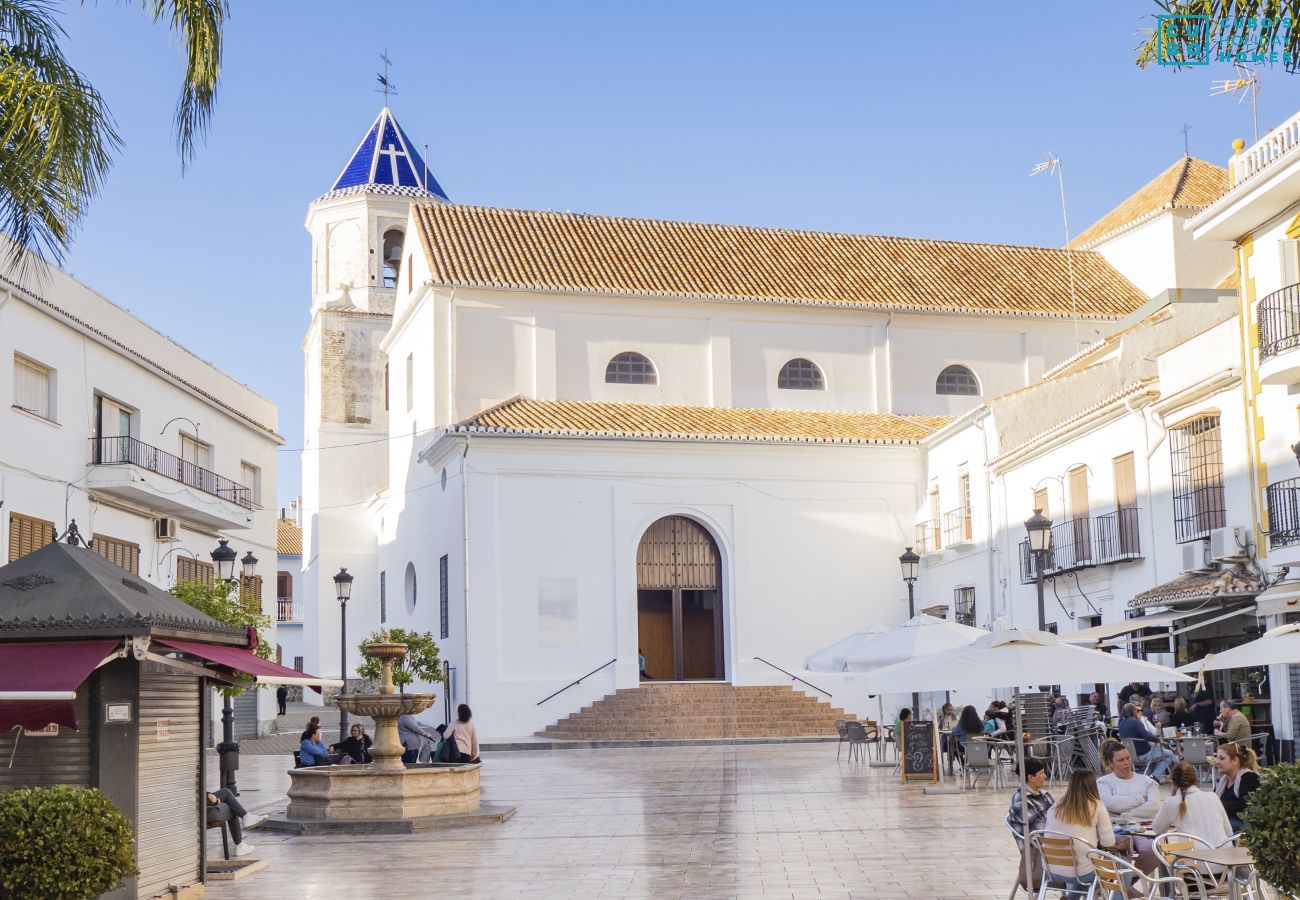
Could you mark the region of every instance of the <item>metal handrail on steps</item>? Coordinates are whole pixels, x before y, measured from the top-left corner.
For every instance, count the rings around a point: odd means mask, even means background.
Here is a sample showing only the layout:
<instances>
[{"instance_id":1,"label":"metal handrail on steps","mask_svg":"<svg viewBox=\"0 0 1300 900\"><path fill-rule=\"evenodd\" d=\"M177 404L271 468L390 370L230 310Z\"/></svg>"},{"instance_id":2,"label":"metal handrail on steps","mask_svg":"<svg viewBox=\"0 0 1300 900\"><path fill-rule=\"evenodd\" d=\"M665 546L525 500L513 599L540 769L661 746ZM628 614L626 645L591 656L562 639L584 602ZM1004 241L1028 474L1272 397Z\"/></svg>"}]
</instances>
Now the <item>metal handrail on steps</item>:
<instances>
[{"instance_id":1,"label":"metal handrail on steps","mask_svg":"<svg viewBox=\"0 0 1300 900\"><path fill-rule=\"evenodd\" d=\"M800 682L817 691L824 694L829 698L833 697L832 693L812 684L788 671L766 660L759 657L755 657L752 659L763 663L789 676L795 681Z\"/></svg>"},{"instance_id":2,"label":"metal handrail on steps","mask_svg":"<svg viewBox=\"0 0 1300 900\"><path fill-rule=\"evenodd\" d=\"M539 706L556 696L572 687L577 685L587 678L612 664L617 661L617 656L591 671L545 698L537 702Z\"/></svg>"}]
</instances>

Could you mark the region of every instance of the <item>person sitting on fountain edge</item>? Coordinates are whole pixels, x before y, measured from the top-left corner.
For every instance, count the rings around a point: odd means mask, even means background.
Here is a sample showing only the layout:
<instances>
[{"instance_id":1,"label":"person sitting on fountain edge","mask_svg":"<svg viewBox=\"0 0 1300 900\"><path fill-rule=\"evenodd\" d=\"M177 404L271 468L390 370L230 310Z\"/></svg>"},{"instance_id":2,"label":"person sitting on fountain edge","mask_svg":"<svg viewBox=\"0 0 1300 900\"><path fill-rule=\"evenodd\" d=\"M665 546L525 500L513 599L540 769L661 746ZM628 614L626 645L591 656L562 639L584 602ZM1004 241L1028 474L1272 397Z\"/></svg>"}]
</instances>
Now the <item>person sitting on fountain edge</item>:
<instances>
[{"instance_id":1,"label":"person sitting on fountain edge","mask_svg":"<svg viewBox=\"0 0 1300 900\"><path fill-rule=\"evenodd\" d=\"M479 749L475 727L471 721L472 715L471 709L465 704L459 704L457 712L457 720L443 737L447 740L453 740L455 744L455 753L452 762L467 763L479 763Z\"/></svg>"},{"instance_id":2,"label":"person sitting on fountain edge","mask_svg":"<svg viewBox=\"0 0 1300 900\"><path fill-rule=\"evenodd\" d=\"M399 739L405 751L402 757L404 763L417 763L423 745L428 741L430 747L436 746L440 739L439 734L421 723L412 714L406 714L399 717L397 721Z\"/></svg>"},{"instance_id":3,"label":"person sitting on fountain edge","mask_svg":"<svg viewBox=\"0 0 1300 900\"><path fill-rule=\"evenodd\" d=\"M359 723L351 724L348 738L334 745L333 749L345 754L349 757L351 762L359 764L369 763L373 761L369 751L373 742L371 737L365 733L365 726Z\"/></svg>"},{"instance_id":4,"label":"person sitting on fountain edge","mask_svg":"<svg viewBox=\"0 0 1300 900\"><path fill-rule=\"evenodd\" d=\"M300 743L299 759L302 766L307 767L325 765L329 765L333 762L329 749L320 741L320 728L318 724L309 731Z\"/></svg>"}]
</instances>

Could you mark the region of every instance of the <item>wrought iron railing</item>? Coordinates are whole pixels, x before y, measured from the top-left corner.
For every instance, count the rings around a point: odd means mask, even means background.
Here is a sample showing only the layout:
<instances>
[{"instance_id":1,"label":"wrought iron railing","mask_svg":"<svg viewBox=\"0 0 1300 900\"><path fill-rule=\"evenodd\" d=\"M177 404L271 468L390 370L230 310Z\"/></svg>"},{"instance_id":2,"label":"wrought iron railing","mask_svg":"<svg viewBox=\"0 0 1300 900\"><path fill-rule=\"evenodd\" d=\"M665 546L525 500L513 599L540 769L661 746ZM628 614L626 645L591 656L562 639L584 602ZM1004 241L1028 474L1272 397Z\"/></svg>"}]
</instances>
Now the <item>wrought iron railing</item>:
<instances>
[{"instance_id":1,"label":"wrought iron railing","mask_svg":"<svg viewBox=\"0 0 1300 900\"><path fill-rule=\"evenodd\" d=\"M1266 494L1269 522L1269 539L1270 547L1281 547L1300 543L1300 478L1293 478L1270 484L1266 489Z\"/></svg>"},{"instance_id":2,"label":"wrought iron railing","mask_svg":"<svg viewBox=\"0 0 1300 900\"><path fill-rule=\"evenodd\" d=\"M1264 297L1257 306L1257 315L1260 361L1265 360L1282 352L1300 347L1300 283L1282 288Z\"/></svg>"},{"instance_id":3,"label":"wrought iron railing","mask_svg":"<svg viewBox=\"0 0 1300 900\"><path fill-rule=\"evenodd\" d=\"M135 465L248 509L253 509L252 489L150 445L144 443L133 437L116 436L91 438L94 463L98 465Z\"/></svg>"},{"instance_id":4,"label":"wrought iron railing","mask_svg":"<svg viewBox=\"0 0 1300 900\"><path fill-rule=\"evenodd\" d=\"M921 555L941 551L944 544L940 521L926 521L916 524L915 530L914 550Z\"/></svg>"},{"instance_id":5,"label":"wrought iron railing","mask_svg":"<svg viewBox=\"0 0 1300 900\"><path fill-rule=\"evenodd\" d=\"M971 520L968 510L960 507L944 513L943 524L943 538L946 546L951 547L956 544L970 541L972 537Z\"/></svg>"},{"instance_id":6,"label":"wrought iron railing","mask_svg":"<svg viewBox=\"0 0 1300 900\"><path fill-rule=\"evenodd\" d=\"M1043 572L1046 576L1100 565L1110 564L1142 558L1139 532L1140 510L1135 507L1127 507L1105 515L1094 517L1076 517L1053 525L1051 546L1047 549ZM1036 564L1027 539L1020 543L1019 568L1021 582L1025 584L1034 583L1037 575Z\"/></svg>"},{"instance_id":7,"label":"wrought iron railing","mask_svg":"<svg viewBox=\"0 0 1300 900\"><path fill-rule=\"evenodd\" d=\"M301 623L303 620L303 604L296 604L292 598L287 598L281 597L277 599L277 622L282 623Z\"/></svg>"}]
</instances>

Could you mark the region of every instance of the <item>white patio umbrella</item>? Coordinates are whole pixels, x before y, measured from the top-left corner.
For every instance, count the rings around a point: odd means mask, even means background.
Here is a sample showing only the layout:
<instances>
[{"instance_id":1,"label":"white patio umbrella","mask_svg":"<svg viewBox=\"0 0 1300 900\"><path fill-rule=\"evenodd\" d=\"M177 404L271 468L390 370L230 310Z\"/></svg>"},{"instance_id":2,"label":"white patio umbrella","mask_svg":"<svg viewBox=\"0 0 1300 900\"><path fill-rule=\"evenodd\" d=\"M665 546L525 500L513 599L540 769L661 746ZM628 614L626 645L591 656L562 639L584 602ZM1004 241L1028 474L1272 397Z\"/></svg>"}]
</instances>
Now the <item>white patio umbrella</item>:
<instances>
[{"instance_id":1,"label":"white patio umbrella","mask_svg":"<svg viewBox=\"0 0 1300 900\"><path fill-rule=\"evenodd\" d=\"M1202 660L1179 667L1178 671L1193 674L1203 671L1253 667L1280 664L1300 664L1300 623L1292 623L1269 630L1260 638L1219 653L1209 654Z\"/></svg>"},{"instance_id":2,"label":"white patio umbrella","mask_svg":"<svg viewBox=\"0 0 1300 900\"><path fill-rule=\"evenodd\" d=\"M1042 683L1161 681L1193 681L1190 676L1160 665L1061 642L1051 633L1027 629L1008 629L986 634L967 645L880 669L866 676L868 690L889 691L940 691L956 687L1013 688L1018 712L1020 687ZM1015 731L1017 758L1021 784L1023 839L1028 846L1028 818L1025 812L1024 759L1023 733L1017 720ZM1028 854L1024 854L1025 884L1031 884Z\"/></svg>"},{"instance_id":3,"label":"white patio umbrella","mask_svg":"<svg viewBox=\"0 0 1300 900\"><path fill-rule=\"evenodd\" d=\"M805 671L828 673L843 671L843 665L835 665L835 659L857 653L862 645L871 638L886 631L883 626L874 623L866 628L855 632L816 652L805 658L804 665Z\"/></svg>"}]
</instances>

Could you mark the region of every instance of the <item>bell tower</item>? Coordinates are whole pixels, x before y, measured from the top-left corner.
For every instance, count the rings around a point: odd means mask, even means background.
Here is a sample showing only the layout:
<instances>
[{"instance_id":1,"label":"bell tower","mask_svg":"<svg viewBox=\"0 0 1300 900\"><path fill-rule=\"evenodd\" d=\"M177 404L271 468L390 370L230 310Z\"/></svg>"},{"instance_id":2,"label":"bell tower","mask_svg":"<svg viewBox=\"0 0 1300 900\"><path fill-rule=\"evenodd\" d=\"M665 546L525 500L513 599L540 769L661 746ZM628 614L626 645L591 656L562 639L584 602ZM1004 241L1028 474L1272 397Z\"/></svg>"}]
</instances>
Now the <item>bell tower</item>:
<instances>
[{"instance_id":1,"label":"bell tower","mask_svg":"<svg viewBox=\"0 0 1300 900\"><path fill-rule=\"evenodd\" d=\"M332 578L342 565L354 576L355 622L378 622L379 586L375 563L378 542L364 502L387 484L387 359L379 345L391 325L411 204L418 200L448 201L446 194L428 170L421 155L386 105L366 131L329 191L309 204L305 225L311 236L311 322L302 346L305 354L304 449L302 456L303 583L307 614L304 626L305 662L323 673L339 674L340 625ZM350 651L348 672L359 662Z\"/></svg>"}]
</instances>

